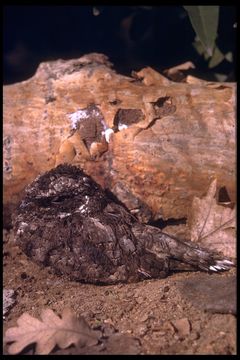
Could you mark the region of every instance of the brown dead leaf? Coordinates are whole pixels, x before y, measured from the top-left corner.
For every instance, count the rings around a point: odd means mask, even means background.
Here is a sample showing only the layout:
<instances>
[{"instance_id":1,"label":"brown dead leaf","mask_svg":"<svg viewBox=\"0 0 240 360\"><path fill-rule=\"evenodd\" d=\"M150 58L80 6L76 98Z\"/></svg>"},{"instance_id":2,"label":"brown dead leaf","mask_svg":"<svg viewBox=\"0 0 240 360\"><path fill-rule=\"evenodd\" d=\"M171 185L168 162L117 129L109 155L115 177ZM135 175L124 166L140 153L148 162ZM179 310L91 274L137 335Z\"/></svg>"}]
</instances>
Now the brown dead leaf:
<instances>
[{"instance_id":1,"label":"brown dead leaf","mask_svg":"<svg viewBox=\"0 0 240 360\"><path fill-rule=\"evenodd\" d=\"M210 249L220 251L227 257L236 257L236 238L235 234L236 222L236 214L235 210L225 206L219 205L215 197L217 185L217 180L215 179L210 185L207 195L201 199L194 197L191 210L188 221L191 233L191 240L197 242Z\"/></svg>"},{"instance_id":2,"label":"brown dead leaf","mask_svg":"<svg viewBox=\"0 0 240 360\"><path fill-rule=\"evenodd\" d=\"M97 344L100 337L100 331L93 331L89 326L83 317L78 318L70 309L63 309L62 319L58 316L50 309L44 309L41 314L41 321L31 316L27 313L22 314L17 321L18 327L13 327L8 329L5 334L4 343L11 343L8 349L9 354L15 354L19 353L27 346L36 342L36 354L46 355L50 353L56 345L63 350L73 344L80 346L91 346Z\"/></svg>"},{"instance_id":3,"label":"brown dead leaf","mask_svg":"<svg viewBox=\"0 0 240 360\"><path fill-rule=\"evenodd\" d=\"M16 303L16 298L15 300L16 295L15 291L11 289L3 289L3 319L4 319L6 314L8 313L12 306Z\"/></svg>"},{"instance_id":4,"label":"brown dead leaf","mask_svg":"<svg viewBox=\"0 0 240 360\"><path fill-rule=\"evenodd\" d=\"M168 69L164 70L164 75L169 77L169 78L174 81L183 80L181 79L185 76L183 72L191 69L195 69L195 65L190 61L188 61L184 63L173 67Z\"/></svg>"}]
</instances>

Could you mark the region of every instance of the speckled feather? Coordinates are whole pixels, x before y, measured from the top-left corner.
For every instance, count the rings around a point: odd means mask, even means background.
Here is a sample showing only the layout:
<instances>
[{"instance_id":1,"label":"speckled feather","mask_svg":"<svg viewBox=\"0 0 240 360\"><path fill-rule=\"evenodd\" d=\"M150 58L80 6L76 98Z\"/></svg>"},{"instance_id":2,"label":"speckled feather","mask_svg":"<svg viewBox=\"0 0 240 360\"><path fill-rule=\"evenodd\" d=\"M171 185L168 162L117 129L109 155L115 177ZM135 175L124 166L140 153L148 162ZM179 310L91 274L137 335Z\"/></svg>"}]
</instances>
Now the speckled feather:
<instances>
[{"instance_id":1,"label":"speckled feather","mask_svg":"<svg viewBox=\"0 0 240 360\"><path fill-rule=\"evenodd\" d=\"M206 271L228 270L234 264L228 259L223 258L220 254L208 251L191 242L181 241L160 231L160 229L147 225L142 224L123 206L113 197L105 191L79 168L65 164L57 167L36 178L26 189L25 196L16 214L14 225L17 243L30 258L37 263L52 267L56 273L68 275L70 279L92 283L107 284L122 282L130 282L148 278L162 278L168 275L170 271L174 269L171 260L176 260L190 265L194 268Z\"/></svg>"}]
</instances>

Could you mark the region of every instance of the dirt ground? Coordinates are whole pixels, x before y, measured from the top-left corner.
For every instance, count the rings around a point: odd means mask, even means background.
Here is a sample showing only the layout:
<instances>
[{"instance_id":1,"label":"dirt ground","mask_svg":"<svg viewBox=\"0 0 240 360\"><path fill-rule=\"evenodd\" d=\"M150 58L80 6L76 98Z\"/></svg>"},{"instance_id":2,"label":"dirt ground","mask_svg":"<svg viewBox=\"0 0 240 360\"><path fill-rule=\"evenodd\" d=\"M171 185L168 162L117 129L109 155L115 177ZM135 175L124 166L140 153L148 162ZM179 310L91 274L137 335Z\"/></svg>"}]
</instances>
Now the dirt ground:
<instances>
[{"instance_id":1,"label":"dirt ground","mask_svg":"<svg viewBox=\"0 0 240 360\"><path fill-rule=\"evenodd\" d=\"M92 328L96 328L103 325L108 325L109 333L119 334L103 353L115 354L236 354L236 316L230 313L209 312L195 305L184 294L181 290L181 284L189 279L199 281L199 277L208 279L211 275L198 272L181 272L173 274L165 279L143 281L138 283L100 286L69 281L66 277L55 276L49 268L41 268L29 260L14 243L11 232L5 232L3 260L4 271L3 276L3 289L12 289L15 293L15 303L5 317L3 327L3 334L9 327L16 326L16 321L22 313L26 312L38 318L43 308L49 308L60 314L65 307L69 307L78 315L83 315ZM215 274L216 280L235 276L235 268L225 273ZM101 349L96 349L95 353L101 354ZM7 354L7 347L5 347L4 353ZM120 334L128 336L121 338ZM64 353L69 353L67 349Z\"/></svg>"}]
</instances>

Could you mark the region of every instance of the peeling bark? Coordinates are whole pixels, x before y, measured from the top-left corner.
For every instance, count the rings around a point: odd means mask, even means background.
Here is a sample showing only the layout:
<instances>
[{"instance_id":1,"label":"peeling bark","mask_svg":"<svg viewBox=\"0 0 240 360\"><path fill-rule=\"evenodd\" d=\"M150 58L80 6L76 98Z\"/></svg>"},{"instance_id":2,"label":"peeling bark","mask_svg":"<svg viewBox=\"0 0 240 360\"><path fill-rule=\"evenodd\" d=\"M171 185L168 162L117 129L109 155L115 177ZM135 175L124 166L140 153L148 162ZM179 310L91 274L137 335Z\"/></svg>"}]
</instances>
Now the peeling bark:
<instances>
[{"instance_id":1,"label":"peeling bark","mask_svg":"<svg viewBox=\"0 0 240 360\"><path fill-rule=\"evenodd\" d=\"M187 215L193 196L201 196L207 189L212 179L217 178L219 187L225 187L230 197L231 201L235 201L236 188L235 179L235 83L211 83L188 77L187 83L175 83L168 80L151 68L145 68L129 77L120 75L113 71L106 56L99 54L89 54L78 59L65 61L61 60L40 64L36 73L30 80L3 87L4 123L3 129L4 165L4 205L8 208L17 204L21 198L23 189L39 174L65 162L81 167L102 186L109 189L144 221L151 219L183 218Z\"/></svg>"}]
</instances>

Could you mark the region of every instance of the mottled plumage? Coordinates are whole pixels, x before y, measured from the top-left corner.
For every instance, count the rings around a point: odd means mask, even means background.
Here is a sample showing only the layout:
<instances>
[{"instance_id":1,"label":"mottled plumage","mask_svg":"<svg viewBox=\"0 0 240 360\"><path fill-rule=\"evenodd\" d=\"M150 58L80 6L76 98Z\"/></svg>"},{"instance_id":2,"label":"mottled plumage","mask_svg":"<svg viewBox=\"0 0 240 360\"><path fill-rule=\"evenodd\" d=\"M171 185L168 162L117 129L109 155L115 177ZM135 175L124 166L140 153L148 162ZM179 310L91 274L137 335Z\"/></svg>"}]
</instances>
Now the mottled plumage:
<instances>
[{"instance_id":1,"label":"mottled plumage","mask_svg":"<svg viewBox=\"0 0 240 360\"><path fill-rule=\"evenodd\" d=\"M181 241L162 232L158 228L142 224L123 206L97 184L79 168L68 165L61 165L38 177L27 187L25 196L18 210L14 225L17 243L28 256L37 263L50 266L59 274L66 274L71 279L94 283L111 283L137 281L145 278L161 278L167 276L173 265L172 260L176 260L191 265L197 269L208 271L228 270L233 264L231 261L223 258L218 254L199 247L195 243Z\"/></svg>"}]
</instances>

